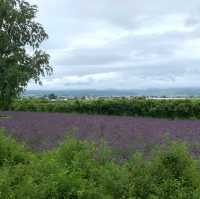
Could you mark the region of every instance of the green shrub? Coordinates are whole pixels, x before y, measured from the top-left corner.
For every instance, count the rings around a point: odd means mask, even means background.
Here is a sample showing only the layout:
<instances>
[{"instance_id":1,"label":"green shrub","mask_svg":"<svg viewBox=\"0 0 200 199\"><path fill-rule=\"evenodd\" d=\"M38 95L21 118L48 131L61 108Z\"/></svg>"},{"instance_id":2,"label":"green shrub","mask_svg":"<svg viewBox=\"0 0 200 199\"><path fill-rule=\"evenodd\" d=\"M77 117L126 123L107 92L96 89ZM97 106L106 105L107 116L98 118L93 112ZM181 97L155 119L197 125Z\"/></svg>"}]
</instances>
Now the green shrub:
<instances>
[{"instance_id":1,"label":"green shrub","mask_svg":"<svg viewBox=\"0 0 200 199\"><path fill-rule=\"evenodd\" d=\"M129 99L125 98L119 99L96 99L90 100L82 99L78 99L63 101L53 101L41 99L35 99L29 98L31 99L24 99L16 100L12 105L10 109L14 111L24 111L47 112L82 113L91 114L113 115L134 116L140 116L164 118L172 118L170 119L179 118L185 118L200 119L200 100L153 100L142 98L137 98Z\"/></svg>"},{"instance_id":2,"label":"green shrub","mask_svg":"<svg viewBox=\"0 0 200 199\"><path fill-rule=\"evenodd\" d=\"M161 146L147 159L140 154L136 154L129 160L119 163L112 159L112 151L103 144L101 146L85 141L77 140L71 137L67 137L66 140L53 150L44 152L32 153L13 139L4 135L4 132L0 132L0 155L1 159L0 172L0 198L3 199L63 199L114 199L118 198L123 199L198 199L200 195L200 173L198 161L193 158L188 152L187 148L184 143L174 142Z\"/></svg>"},{"instance_id":3,"label":"green shrub","mask_svg":"<svg viewBox=\"0 0 200 199\"><path fill-rule=\"evenodd\" d=\"M23 164L28 162L30 157L30 153L27 152L25 148L22 144L20 145L13 139L11 137L7 137L3 134L6 133L2 130L0 130L0 167L4 165L16 165L21 163Z\"/></svg>"}]
</instances>

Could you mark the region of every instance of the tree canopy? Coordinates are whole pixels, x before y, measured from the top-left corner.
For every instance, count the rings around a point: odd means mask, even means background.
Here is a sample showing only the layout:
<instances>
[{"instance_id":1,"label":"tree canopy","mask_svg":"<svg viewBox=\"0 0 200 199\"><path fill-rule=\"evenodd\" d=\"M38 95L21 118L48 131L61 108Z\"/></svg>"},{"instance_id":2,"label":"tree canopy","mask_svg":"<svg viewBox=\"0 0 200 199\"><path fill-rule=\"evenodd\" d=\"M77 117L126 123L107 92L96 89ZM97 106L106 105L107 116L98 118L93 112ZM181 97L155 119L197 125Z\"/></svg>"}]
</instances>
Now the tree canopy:
<instances>
[{"instance_id":1,"label":"tree canopy","mask_svg":"<svg viewBox=\"0 0 200 199\"><path fill-rule=\"evenodd\" d=\"M13 98L17 97L26 87L29 81L33 80L37 83L41 84L41 76L50 75L52 72L52 68L49 63L49 55L45 52L40 49L41 43L48 38L48 36L41 24L35 21L37 10L37 6L31 5L27 2L23 0L0 0L0 107L7 109Z\"/></svg>"}]
</instances>

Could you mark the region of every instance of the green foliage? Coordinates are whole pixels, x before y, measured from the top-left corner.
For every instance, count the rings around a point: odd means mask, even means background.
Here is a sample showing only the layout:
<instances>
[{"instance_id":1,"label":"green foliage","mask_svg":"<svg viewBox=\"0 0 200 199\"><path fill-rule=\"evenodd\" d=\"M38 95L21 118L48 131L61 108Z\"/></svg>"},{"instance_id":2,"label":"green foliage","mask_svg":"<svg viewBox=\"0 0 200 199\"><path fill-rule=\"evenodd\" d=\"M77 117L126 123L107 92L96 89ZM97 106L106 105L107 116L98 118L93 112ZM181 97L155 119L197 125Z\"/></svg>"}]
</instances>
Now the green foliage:
<instances>
[{"instance_id":1,"label":"green foliage","mask_svg":"<svg viewBox=\"0 0 200 199\"><path fill-rule=\"evenodd\" d=\"M168 198L177 199L198 198L200 193L199 184L200 183L199 178L200 173L198 167L198 162L191 157L187 149L184 144L178 142L174 142L164 147L159 149L153 156L151 160L144 164L141 158L134 158L132 161L136 163L132 163L130 168L133 180L134 179L132 186L131 184L133 194L137 198L155 198L170 199Z\"/></svg>"},{"instance_id":2,"label":"green foliage","mask_svg":"<svg viewBox=\"0 0 200 199\"><path fill-rule=\"evenodd\" d=\"M104 144L100 146L84 141L77 140L71 137L69 137L54 150L41 153L32 153L19 144L12 138L6 136L1 131L0 138L0 155L1 159L0 170L0 198L5 199L47 199L51 198L58 199L64 198L71 199L75 198L86 199L117 199L115 198L134 199L198 199L200 195L200 172L198 162L190 156L186 147L183 143L176 142L172 142L156 149L156 150L149 159L144 159L141 154L136 154L129 160L119 164L112 159L111 152Z\"/></svg>"},{"instance_id":3,"label":"green foliage","mask_svg":"<svg viewBox=\"0 0 200 199\"><path fill-rule=\"evenodd\" d=\"M95 100L77 99L64 101L58 100L54 101L43 99L33 99L23 99L17 100L12 104L11 109L15 111L28 111L51 112L57 112L74 113L72 112L80 113L95 114L108 115L131 116L157 117L160 118L168 118L172 119L179 118L185 118L200 119L200 100L150 100L142 98L138 98L128 99L124 98L120 99L93 99Z\"/></svg>"},{"instance_id":4,"label":"green foliage","mask_svg":"<svg viewBox=\"0 0 200 199\"><path fill-rule=\"evenodd\" d=\"M15 140L10 138L11 137L7 137L2 134L2 130L1 129L0 138L0 166L5 165L3 164L13 165L21 163L25 164L28 160L29 162L28 154L23 145L18 145L16 141Z\"/></svg>"},{"instance_id":5,"label":"green foliage","mask_svg":"<svg viewBox=\"0 0 200 199\"><path fill-rule=\"evenodd\" d=\"M46 73L51 75L52 69L49 65L49 55L39 49L40 44L45 40L48 36L42 26L38 23L35 20L37 9L37 7L31 5L27 2L23 0L1 0L0 3L0 70L0 108L7 109L11 103L12 99L19 95L23 91L30 79L34 80L36 83L40 83L40 75L44 76ZM28 47L31 53L26 52Z\"/></svg>"},{"instance_id":6,"label":"green foliage","mask_svg":"<svg viewBox=\"0 0 200 199\"><path fill-rule=\"evenodd\" d=\"M48 99L52 100L57 99L57 96L54 94L52 93L48 95Z\"/></svg>"}]
</instances>

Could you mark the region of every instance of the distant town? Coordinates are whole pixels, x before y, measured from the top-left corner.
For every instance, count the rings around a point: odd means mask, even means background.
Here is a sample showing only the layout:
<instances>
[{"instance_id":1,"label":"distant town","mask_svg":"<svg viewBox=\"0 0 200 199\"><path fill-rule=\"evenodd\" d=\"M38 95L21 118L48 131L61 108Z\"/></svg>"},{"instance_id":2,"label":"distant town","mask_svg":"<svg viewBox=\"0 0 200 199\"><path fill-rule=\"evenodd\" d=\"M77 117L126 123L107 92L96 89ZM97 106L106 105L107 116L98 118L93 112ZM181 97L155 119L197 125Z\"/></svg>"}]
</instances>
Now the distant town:
<instances>
[{"instance_id":1,"label":"distant town","mask_svg":"<svg viewBox=\"0 0 200 199\"><path fill-rule=\"evenodd\" d=\"M95 99L104 99L113 98L111 99L117 98L115 99L124 98L136 98L157 99L183 99L200 98L200 89L198 88L176 88L172 89L159 89L135 90L116 90L112 89L106 90L29 90L24 92L22 96L24 98L30 98L28 97L35 98L40 98L52 100L63 100L82 99L88 99L86 100Z\"/></svg>"}]
</instances>

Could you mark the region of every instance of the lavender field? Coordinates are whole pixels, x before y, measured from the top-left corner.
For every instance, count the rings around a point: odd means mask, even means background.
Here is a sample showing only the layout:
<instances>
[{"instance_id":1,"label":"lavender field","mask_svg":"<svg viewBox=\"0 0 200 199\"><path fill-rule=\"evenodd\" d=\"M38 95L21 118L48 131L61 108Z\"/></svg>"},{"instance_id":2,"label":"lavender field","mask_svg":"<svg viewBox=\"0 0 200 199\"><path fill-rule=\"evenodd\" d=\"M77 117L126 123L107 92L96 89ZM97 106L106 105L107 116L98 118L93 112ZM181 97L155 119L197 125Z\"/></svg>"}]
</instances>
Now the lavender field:
<instances>
[{"instance_id":1,"label":"lavender field","mask_svg":"<svg viewBox=\"0 0 200 199\"><path fill-rule=\"evenodd\" d=\"M38 150L49 149L55 147L60 140L67 134L72 133L77 137L83 139L90 139L96 142L98 142L103 139L108 143L108 145L116 149L131 151L135 150L146 151L148 152L154 145L162 143L166 136L166 135L173 139L181 139L189 143L193 146L193 153L199 153L198 143L200 143L200 120L175 120L129 117L107 116L96 116L75 114L53 113L15 112L0 112L0 115L5 115L9 116L0 118L0 127L6 128L8 133L14 135L16 138L21 140L28 144L32 148Z\"/></svg>"}]
</instances>

